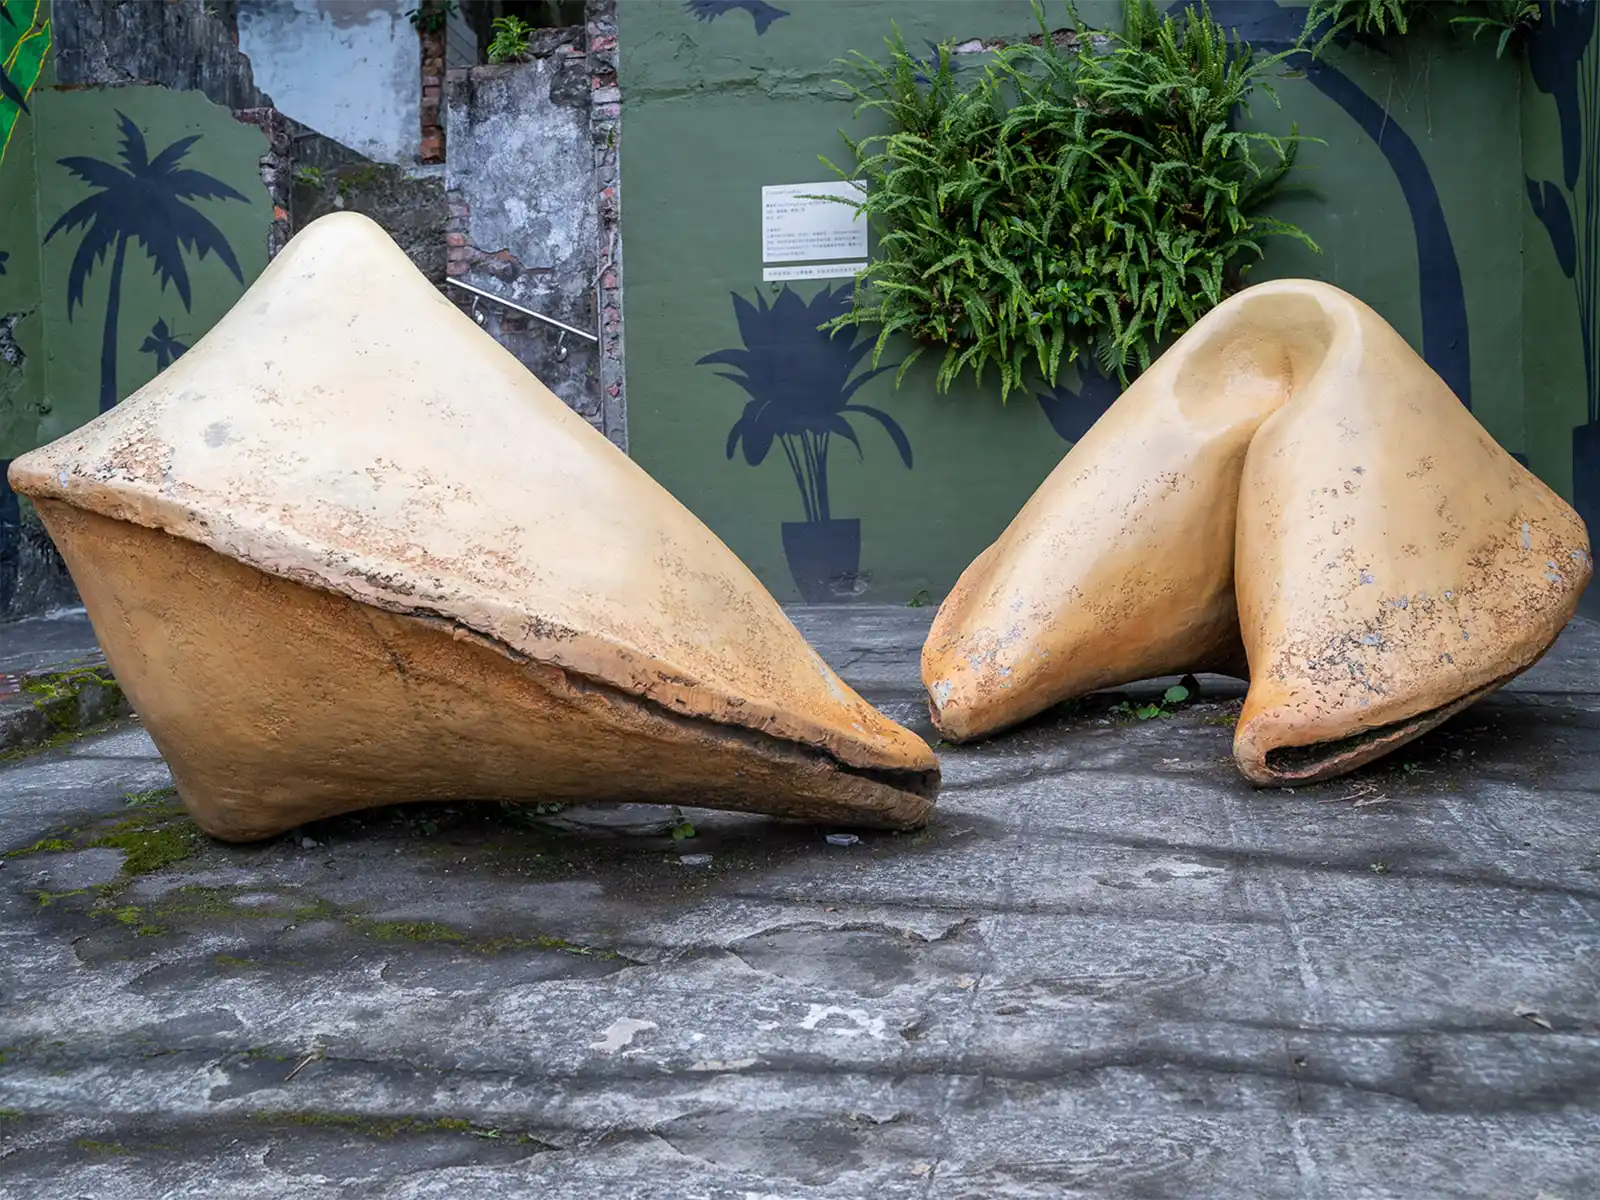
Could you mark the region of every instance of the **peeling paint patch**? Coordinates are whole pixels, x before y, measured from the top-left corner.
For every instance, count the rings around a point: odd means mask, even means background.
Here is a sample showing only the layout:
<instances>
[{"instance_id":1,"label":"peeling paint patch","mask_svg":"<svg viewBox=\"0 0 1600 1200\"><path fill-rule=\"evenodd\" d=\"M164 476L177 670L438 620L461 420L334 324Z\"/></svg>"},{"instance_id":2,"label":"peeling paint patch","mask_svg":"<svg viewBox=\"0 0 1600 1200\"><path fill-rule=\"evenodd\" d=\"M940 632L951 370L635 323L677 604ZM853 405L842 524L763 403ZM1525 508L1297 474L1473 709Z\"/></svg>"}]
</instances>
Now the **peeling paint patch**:
<instances>
[{"instance_id":1,"label":"peeling paint patch","mask_svg":"<svg viewBox=\"0 0 1600 1200\"><path fill-rule=\"evenodd\" d=\"M657 1028L656 1022L631 1018L618 1018L608 1027L600 1041L590 1043L588 1048L604 1053L614 1053L629 1046L638 1033Z\"/></svg>"},{"instance_id":2,"label":"peeling paint patch","mask_svg":"<svg viewBox=\"0 0 1600 1200\"><path fill-rule=\"evenodd\" d=\"M881 1040L884 1036L885 1021L882 1016L873 1016L859 1008L846 1008L834 1005L809 1004L807 1016L800 1021L798 1028L809 1031L819 1031L842 1037L857 1037L864 1034L876 1040ZM848 1022L849 1026L821 1029L822 1023L836 1017Z\"/></svg>"},{"instance_id":3,"label":"peeling paint patch","mask_svg":"<svg viewBox=\"0 0 1600 1200\"><path fill-rule=\"evenodd\" d=\"M12 312L0 315L0 359L13 368L22 369L26 360L25 354L16 340L14 332L17 324L29 314L28 312Z\"/></svg>"},{"instance_id":4,"label":"peeling paint patch","mask_svg":"<svg viewBox=\"0 0 1600 1200\"><path fill-rule=\"evenodd\" d=\"M730 1060L722 1060L714 1059L697 1061L688 1068L692 1072L713 1072L717 1073L741 1071L757 1065L759 1060L753 1057Z\"/></svg>"}]
</instances>

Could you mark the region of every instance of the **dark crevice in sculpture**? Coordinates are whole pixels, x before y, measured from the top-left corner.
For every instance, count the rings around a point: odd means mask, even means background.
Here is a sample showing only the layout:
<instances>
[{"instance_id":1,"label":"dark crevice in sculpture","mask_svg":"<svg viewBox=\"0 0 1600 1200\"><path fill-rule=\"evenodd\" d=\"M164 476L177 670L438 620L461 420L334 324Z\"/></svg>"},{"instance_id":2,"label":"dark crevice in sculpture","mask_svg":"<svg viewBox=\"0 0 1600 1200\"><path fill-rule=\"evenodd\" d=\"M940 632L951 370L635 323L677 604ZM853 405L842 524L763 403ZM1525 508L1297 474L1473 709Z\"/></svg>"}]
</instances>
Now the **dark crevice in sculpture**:
<instances>
[{"instance_id":1,"label":"dark crevice in sculpture","mask_svg":"<svg viewBox=\"0 0 1600 1200\"><path fill-rule=\"evenodd\" d=\"M1510 680L1511 675L1450 702L1404 720L1372 728L1338 740L1295 746L1285 746L1267 750L1264 763L1277 784L1308 783L1343 774L1421 736L1472 705Z\"/></svg>"},{"instance_id":2,"label":"dark crevice in sculpture","mask_svg":"<svg viewBox=\"0 0 1600 1200\"><path fill-rule=\"evenodd\" d=\"M602 695L615 702L634 705L659 719L688 728L714 729L722 740L739 742L758 750L778 749L824 761L841 773L932 801L939 791L939 773L865 768L850 764L823 747L811 746L755 730L677 711L653 699L611 685L593 677L529 657L497 639L455 622L443 621L424 609L403 613L458 640L472 639L492 648L513 662L559 672L575 693L589 692Z\"/></svg>"},{"instance_id":3,"label":"dark crevice in sculpture","mask_svg":"<svg viewBox=\"0 0 1600 1200\"><path fill-rule=\"evenodd\" d=\"M442 620L425 609L402 613L457 640L470 639L487 645L513 662L559 672L573 692L601 694L616 703L631 704L661 720L687 728L714 729L722 740L739 742L758 750L780 749L825 761L839 772L925 799L934 800L939 790L939 772L897 771L859 767L844 761L825 748L810 746L755 730L681 712L648 697L622 689L590 676L529 657L499 640L458 623Z\"/></svg>"}]
</instances>

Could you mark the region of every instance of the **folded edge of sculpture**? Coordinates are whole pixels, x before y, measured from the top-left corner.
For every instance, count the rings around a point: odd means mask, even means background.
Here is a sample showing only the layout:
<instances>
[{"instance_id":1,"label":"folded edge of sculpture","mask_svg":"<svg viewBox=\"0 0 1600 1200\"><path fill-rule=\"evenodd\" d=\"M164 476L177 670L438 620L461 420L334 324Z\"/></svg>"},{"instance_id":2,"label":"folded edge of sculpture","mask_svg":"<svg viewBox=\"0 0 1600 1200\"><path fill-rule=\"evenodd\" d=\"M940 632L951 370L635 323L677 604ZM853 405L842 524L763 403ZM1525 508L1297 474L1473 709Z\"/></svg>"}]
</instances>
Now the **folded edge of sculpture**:
<instances>
[{"instance_id":1,"label":"folded edge of sculpture","mask_svg":"<svg viewBox=\"0 0 1600 1200\"><path fill-rule=\"evenodd\" d=\"M110 664L171 770L180 796L203 829L227 840L257 840L321 817L401 800L643 800L902 829L925 822L938 787L938 763L927 743L874 710L827 667L749 570L696 518L434 289L378 226L358 215L325 216L295 237L225 317L168 370L107 414L11 465L12 488L32 499L72 573Z\"/></svg>"},{"instance_id":2,"label":"folded edge of sculpture","mask_svg":"<svg viewBox=\"0 0 1600 1200\"><path fill-rule=\"evenodd\" d=\"M1369 307L1329 284L1283 279L1247 288L1210 312L1154 363L1067 454L997 541L972 563L939 609L923 651L922 670L934 723L952 741L983 737L1092 690L1163 675L1208 671L1250 679L1234 742L1235 763L1257 785L1294 785L1340 775L1413 739L1534 665L1570 620L1593 571L1587 532L1577 513L1498 445L1411 347Z\"/></svg>"}]
</instances>

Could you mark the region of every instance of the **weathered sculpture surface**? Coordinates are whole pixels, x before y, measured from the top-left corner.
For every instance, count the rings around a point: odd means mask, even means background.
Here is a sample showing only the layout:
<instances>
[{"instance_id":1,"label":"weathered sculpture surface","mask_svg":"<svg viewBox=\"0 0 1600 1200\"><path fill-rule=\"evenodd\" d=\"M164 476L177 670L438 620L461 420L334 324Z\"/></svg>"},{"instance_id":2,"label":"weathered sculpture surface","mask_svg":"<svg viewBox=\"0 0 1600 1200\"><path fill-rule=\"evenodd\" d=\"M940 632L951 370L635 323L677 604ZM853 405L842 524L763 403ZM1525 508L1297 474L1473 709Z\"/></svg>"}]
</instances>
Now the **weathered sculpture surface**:
<instances>
[{"instance_id":1,"label":"weathered sculpture surface","mask_svg":"<svg viewBox=\"0 0 1600 1200\"><path fill-rule=\"evenodd\" d=\"M312 819L392 801L454 798L648 800L898 828L925 821L938 785L938 764L925 742L867 705L822 662L751 573L701 523L434 290L374 223L345 213L320 220L295 238L223 320L168 370L105 416L12 464L12 487L33 499L72 572L113 669L169 765L181 796L203 828L229 840L262 838Z\"/></svg>"},{"instance_id":2,"label":"weathered sculpture surface","mask_svg":"<svg viewBox=\"0 0 1600 1200\"><path fill-rule=\"evenodd\" d=\"M1328 284L1286 279L1245 289L1206 316L1145 373L1066 456L1000 538L969 567L939 611L923 652L923 676L936 726L955 741L984 736L1092 689L1191 670L1248 676L1251 684L1233 743L1236 763L1257 784L1289 784L1337 776L1414 738L1534 664L1570 619L1592 571L1586 528L1574 511L1498 446L1405 341L1367 306Z\"/></svg>"}]
</instances>

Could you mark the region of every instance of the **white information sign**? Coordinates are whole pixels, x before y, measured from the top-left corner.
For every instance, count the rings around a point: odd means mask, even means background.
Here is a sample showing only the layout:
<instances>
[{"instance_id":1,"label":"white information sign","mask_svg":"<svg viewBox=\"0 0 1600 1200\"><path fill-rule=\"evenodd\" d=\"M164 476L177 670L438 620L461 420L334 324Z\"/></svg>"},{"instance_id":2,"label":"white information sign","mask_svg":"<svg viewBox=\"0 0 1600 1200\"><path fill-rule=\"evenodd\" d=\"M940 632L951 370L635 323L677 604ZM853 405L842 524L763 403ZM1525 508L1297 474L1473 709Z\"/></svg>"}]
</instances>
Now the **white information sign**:
<instances>
[{"instance_id":1,"label":"white information sign","mask_svg":"<svg viewBox=\"0 0 1600 1200\"><path fill-rule=\"evenodd\" d=\"M805 198L815 196L859 197L865 188L864 182L833 181L817 183L763 186L762 191L763 262L792 262L866 257L868 250L867 223L850 206L831 200Z\"/></svg>"},{"instance_id":2,"label":"white information sign","mask_svg":"<svg viewBox=\"0 0 1600 1200\"><path fill-rule=\"evenodd\" d=\"M795 280L850 278L866 270L868 263L864 260L852 262L821 264L808 264L792 266L768 266L763 269L763 282L777 282Z\"/></svg>"}]
</instances>

